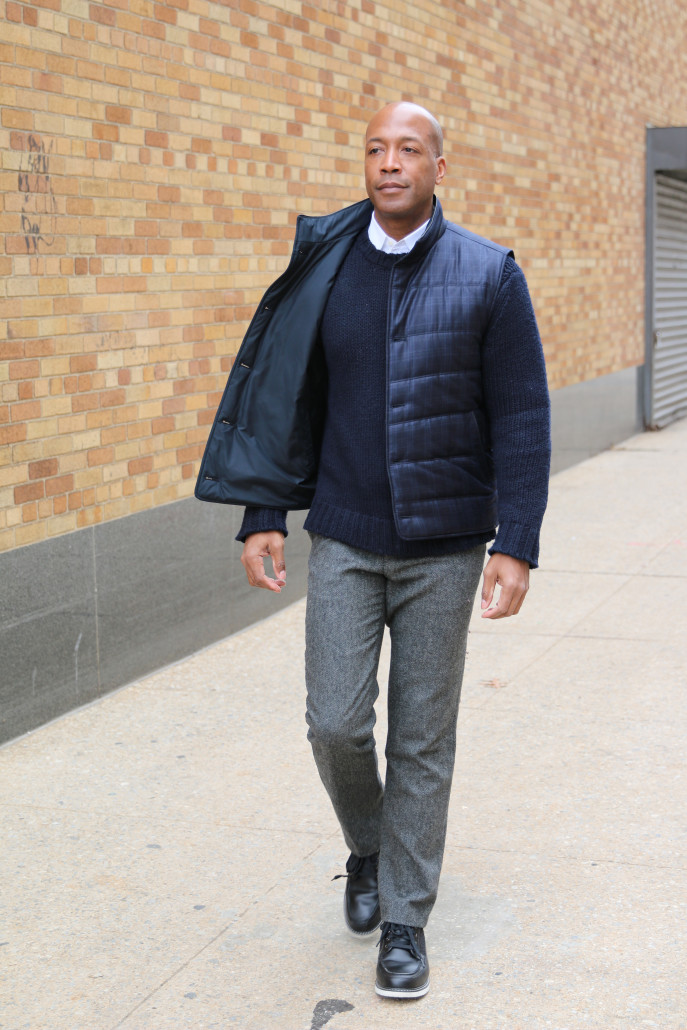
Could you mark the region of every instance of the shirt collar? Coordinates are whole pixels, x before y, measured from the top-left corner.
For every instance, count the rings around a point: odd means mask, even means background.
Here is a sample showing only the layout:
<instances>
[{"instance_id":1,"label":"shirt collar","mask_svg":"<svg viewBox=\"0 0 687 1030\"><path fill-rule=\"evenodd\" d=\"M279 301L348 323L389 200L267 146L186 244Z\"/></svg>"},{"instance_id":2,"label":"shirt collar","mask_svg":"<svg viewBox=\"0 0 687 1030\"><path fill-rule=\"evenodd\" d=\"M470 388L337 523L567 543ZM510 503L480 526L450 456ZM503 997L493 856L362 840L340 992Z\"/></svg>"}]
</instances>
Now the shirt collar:
<instances>
[{"instance_id":1,"label":"shirt collar","mask_svg":"<svg viewBox=\"0 0 687 1030\"><path fill-rule=\"evenodd\" d=\"M415 230L400 240L395 240L387 235L376 220L373 212L368 230L368 237L373 246L384 253L398 255L409 253L424 233L429 223L429 219Z\"/></svg>"}]
</instances>

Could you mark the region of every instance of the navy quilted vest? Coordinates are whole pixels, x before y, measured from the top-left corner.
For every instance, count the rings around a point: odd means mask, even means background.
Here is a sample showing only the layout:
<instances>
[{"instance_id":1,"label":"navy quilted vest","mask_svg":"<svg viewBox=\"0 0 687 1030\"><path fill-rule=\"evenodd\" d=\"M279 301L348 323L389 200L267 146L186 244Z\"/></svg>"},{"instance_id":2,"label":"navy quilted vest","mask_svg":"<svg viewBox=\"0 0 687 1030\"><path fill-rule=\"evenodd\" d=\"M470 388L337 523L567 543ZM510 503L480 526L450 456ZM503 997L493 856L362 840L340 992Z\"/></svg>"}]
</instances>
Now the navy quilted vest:
<instances>
[{"instance_id":1,"label":"navy quilted vest","mask_svg":"<svg viewBox=\"0 0 687 1030\"><path fill-rule=\"evenodd\" d=\"M444 220L438 200L430 225L411 253L396 263L392 274L387 337L387 457L395 520L400 535L408 539L451 536L490 530L498 523L496 493L481 383L480 346L488 324L508 250ZM333 280L357 233L369 223L373 206L367 200L332 215L313 218L299 217L291 265L264 295L237 355L205 450L196 487L197 498L223 503L291 509L309 508L314 493L326 388L316 346L320 321Z\"/></svg>"},{"instance_id":2,"label":"navy quilted vest","mask_svg":"<svg viewBox=\"0 0 687 1030\"><path fill-rule=\"evenodd\" d=\"M481 383L481 343L488 324L506 256L512 252L444 221L437 239L425 235L407 257L396 264L392 276L387 345L388 388L387 453L395 519L399 534L406 538L428 538L492 530L497 524L497 500Z\"/></svg>"}]
</instances>

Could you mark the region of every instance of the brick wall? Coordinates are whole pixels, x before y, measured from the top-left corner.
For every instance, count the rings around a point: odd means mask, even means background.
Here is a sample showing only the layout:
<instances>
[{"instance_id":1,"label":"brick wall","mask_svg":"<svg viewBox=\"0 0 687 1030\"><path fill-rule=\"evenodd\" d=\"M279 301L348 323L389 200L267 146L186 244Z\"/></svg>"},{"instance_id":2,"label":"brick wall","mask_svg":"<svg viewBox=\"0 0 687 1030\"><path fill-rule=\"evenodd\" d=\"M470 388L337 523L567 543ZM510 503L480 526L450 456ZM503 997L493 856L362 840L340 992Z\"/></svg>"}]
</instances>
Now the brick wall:
<instances>
[{"instance_id":1,"label":"brick wall","mask_svg":"<svg viewBox=\"0 0 687 1030\"><path fill-rule=\"evenodd\" d=\"M386 101L403 97L427 104L445 124L449 177L440 194L449 217L514 248L532 286L554 389L643 361L644 125L687 124L687 14L683 0L572 0L335 2L163 0L42 0L28 3L0 0L0 274L0 549L7 549L189 495L221 389L256 300L287 260L297 212L323 213L362 197L361 134L370 115Z\"/></svg>"}]
</instances>

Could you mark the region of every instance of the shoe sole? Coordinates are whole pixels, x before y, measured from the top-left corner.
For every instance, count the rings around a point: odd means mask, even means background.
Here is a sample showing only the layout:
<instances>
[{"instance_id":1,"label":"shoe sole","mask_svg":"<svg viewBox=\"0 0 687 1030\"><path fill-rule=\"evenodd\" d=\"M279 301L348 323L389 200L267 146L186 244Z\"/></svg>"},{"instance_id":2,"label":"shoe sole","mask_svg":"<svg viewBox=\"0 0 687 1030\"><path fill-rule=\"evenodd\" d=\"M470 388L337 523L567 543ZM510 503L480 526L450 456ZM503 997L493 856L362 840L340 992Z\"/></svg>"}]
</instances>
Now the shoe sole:
<instances>
[{"instance_id":1,"label":"shoe sole","mask_svg":"<svg viewBox=\"0 0 687 1030\"><path fill-rule=\"evenodd\" d=\"M354 929L349 923L346 905L346 900L344 896L344 919L347 930L354 936L360 938L366 938L375 934L379 929L381 925L381 915L379 922L369 930L361 931Z\"/></svg>"},{"instance_id":2,"label":"shoe sole","mask_svg":"<svg viewBox=\"0 0 687 1030\"><path fill-rule=\"evenodd\" d=\"M377 994L384 997L404 999L420 997L426 995L429 990L430 982L428 978L425 984L420 987L404 989L400 988L385 988L376 983L375 990Z\"/></svg>"}]
</instances>

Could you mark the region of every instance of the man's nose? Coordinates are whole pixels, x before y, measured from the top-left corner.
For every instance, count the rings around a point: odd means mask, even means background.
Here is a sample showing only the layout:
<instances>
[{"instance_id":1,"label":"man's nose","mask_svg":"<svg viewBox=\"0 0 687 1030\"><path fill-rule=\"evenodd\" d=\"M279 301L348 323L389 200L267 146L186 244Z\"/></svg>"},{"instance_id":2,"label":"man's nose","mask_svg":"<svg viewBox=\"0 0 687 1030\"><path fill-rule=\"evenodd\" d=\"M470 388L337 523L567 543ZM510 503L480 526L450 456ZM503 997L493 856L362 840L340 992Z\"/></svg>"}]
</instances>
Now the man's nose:
<instances>
[{"instance_id":1,"label":"man's nose","mask_svg":"<svg viewBox=\"0 0 687 1030\"><path fill-rule=\"evenodd\" d=\"M392 148L385 153L381 168L382 171L386 173L398 171L400 166L398 155Z\"/></svg>"}]
</instances>

